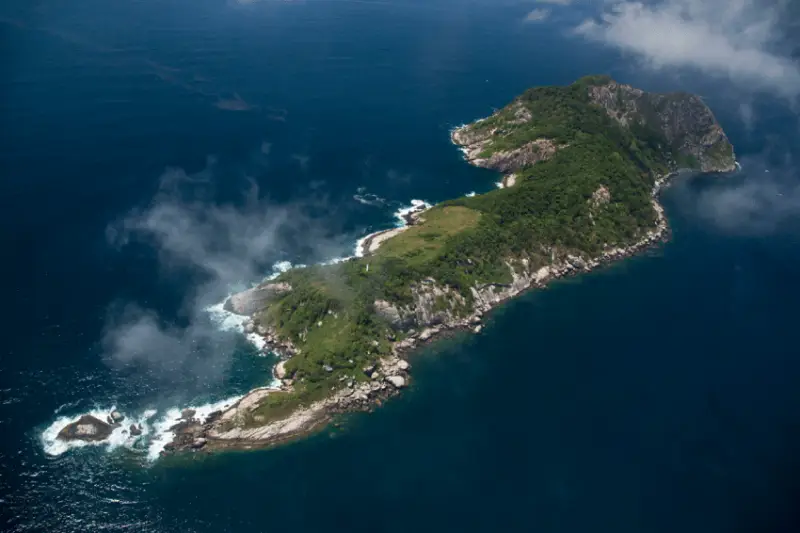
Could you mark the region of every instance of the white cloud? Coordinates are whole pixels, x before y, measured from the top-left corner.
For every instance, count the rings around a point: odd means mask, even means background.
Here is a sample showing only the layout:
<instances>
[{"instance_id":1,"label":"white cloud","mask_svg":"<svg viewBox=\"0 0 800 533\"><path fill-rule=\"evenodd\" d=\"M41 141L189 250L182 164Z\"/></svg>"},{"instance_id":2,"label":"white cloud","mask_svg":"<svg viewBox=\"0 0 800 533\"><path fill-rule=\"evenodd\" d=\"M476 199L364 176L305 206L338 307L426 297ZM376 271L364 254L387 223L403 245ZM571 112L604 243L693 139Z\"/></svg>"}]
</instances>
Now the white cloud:
<instances>
[{"instance_id":1,"label":"white cloud","mask_svg":"<svg viewBox=\"0 0 800 533\"><path fill-rule=\"evenodd\" d=\"M546 9L537 8L529 12L524 19L525 22L540 22L545 20L550 16L550 11Z\"/></svg>"},{"instance_id":2,"label":"white cloud","mask_svg":"<svg viewBox=\"0 0 800 533\"><path fill-rule=\"evenodd\" d=\"M786 10L786 2L779 0L768 5L756 0L663 0L650 4L626 0L611 2L599 17L584 21L575 31L583 36L638 56L655 69L690 68L723 77L757 90L771 92L784 97L795 98L800 94L800 65L780 50L781 31L780 22Z\"/></svg>"}]
</instances>

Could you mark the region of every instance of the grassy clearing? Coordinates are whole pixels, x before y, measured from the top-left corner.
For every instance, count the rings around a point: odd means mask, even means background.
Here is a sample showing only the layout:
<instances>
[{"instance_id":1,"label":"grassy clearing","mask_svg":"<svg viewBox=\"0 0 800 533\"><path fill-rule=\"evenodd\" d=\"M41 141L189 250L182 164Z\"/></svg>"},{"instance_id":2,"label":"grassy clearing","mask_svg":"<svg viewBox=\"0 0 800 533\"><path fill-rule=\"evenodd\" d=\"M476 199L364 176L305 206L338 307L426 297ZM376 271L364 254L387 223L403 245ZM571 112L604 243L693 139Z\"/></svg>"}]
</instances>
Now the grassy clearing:
<instances>
[{"instance_id":1,"label":"grassy clearing","mask_svg":"<svg viewBox=\"0 0 800 533\"><path fill-rule=\"evenodd\" d=\"M426 263L435 257L449 238L465 230L476 226L480 220L481 214L477 211L461 206L435 207L422 214L424 221L420 224L412 227L383 243L376 253L378 257L403 259L416 266Z\"/></svg>"}]
</instances>

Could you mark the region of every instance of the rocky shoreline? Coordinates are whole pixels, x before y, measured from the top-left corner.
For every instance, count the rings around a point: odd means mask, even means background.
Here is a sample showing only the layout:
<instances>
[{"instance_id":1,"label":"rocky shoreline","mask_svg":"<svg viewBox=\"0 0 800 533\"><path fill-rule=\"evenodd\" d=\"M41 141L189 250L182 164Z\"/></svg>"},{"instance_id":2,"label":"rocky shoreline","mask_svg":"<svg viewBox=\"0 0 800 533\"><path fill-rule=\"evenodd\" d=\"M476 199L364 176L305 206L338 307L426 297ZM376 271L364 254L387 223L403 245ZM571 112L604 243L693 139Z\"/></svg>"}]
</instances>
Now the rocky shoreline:
<instances>
[{"instance_id":1,"label":"rocky shoreline","mask_svg":"<svg viewBox=\"0 0 800 533\"><path fill-rule=\"evenodd\" d=\"M407 360L413 351L445 335L461 331L480 333L485 315L502 303L528 290L545 287L549 282L562 278L588 272L603 265L621 260L666 240L669 235L669 225L657 197L675 173L671 173L656 180L652 192L657 221L655 227L630 246L610 248L597 257L589 259L568 255L563 261L531 271L527 270L525 263L511 266L513 282L503 285L492 285L472 289L475 302L474 311L467 317L449 320L417 330L409 330L407 338L393 343L391 355L383 358L374 366L361 369L368 379L358 383L350 381L327 398L296 410L286 417L257 427L247 428L232 426L231 422L247 416L266 395L279 391L292 391L293 382L284 375L282 364L298 350L291 342L279 339L277 333L263 326L255 327L251 321L246 326L246 331L259 333L264 338L268 351L278 354L281 359L273 371L275 377L281 384L279 388L260 388L252 390L227 410L215 412L202 423L190 416L174 427L175 439L165 448L165 452L264 448L306 435L323 427L339 414L361 411L370 411L405 388L409 384L411 365Z\"/></svg>"}]
</instances>

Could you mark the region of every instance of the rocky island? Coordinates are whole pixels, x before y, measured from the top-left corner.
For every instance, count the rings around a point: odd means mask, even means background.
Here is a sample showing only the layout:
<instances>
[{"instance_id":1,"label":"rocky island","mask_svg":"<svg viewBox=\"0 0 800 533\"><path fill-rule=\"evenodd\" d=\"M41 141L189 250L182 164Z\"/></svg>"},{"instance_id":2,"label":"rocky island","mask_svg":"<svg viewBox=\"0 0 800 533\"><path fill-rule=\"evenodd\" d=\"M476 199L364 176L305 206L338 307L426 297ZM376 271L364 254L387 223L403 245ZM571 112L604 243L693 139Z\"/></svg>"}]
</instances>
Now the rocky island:
<instances>
[{"instance_id":1,"label":"rocky island","mask_svg":"<svg viewBox=\"0 0 800 533\"><path fill-rule=\"evenodd\" d=\"M656 195L673 172L683 169L709 173L735 170L734 150L713 115L699 97L683 93L653 94L620 84L605 76L590 76L564 87L533 87L491 116L453 130L451 136L471 164L503 172L503 187L481 195L454 199L414 213L403 231L385 232L370 239L361 256L344 262L289 270L276 278L230 298L225 307L248 317L247 331L259 333L280 360L273 371L282 384L280 390L261 388L251 391L231 407L200 421L187 412L167 450L263 447L301 435L325 423L336 413L369 409L410 383L408 352L444 332L467 328L479 332L483 315L498 304L530 288L541 287L552 279L588 271L606 262L621 259L667 237L668 225Z\"/></svg>"}]
</instances>

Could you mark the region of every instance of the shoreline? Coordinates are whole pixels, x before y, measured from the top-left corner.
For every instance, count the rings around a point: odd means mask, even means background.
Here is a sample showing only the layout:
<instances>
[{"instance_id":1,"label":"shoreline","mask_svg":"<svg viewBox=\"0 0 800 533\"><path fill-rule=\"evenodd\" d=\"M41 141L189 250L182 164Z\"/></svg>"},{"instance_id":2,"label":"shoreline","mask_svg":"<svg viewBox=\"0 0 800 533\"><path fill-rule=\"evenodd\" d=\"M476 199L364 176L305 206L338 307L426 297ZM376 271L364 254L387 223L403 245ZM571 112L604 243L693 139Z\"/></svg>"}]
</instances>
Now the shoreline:
<instances>
[{"instance_id":1,"label":"shoreline","mask_svg":"<svg viewBox=\"0 0 800 533\"><path fill-rule=\"evenodd\" d=\"M191 451L207 453L226 450L247 450L271 447L309 435L325 428L336 416L359 411L370 411L401 392L411 380L409 357L423 346L462 331L481 333L485 316L507 301L531 290L544 288L553 281L590 272L600 267L616 263L668 240L672 234L659 196L681 169L656 177L649 196L655 214L652 226L637 226L638 240L625 246L608 244L599 253L577 252L573 255L557 248L546 249L550 263L530 264L526 256L504 258L511 277L511 282L476 284L468 288L472 296L455 293L462 303L469 302L469 306L456 313L430 314L429 303L434 298L451 292L451 288L428 278L414 289L415 302L410 309L410 313L429 313L417 316L414 330L401 325L397 338L392 334L389 353L350 376L344 376L320 399L307 404L285 403L280 398L259 412L267 395L279 393L285 394L295 390L292 379L286 379L285 362L300 351L289 339L282 338L275 329L252 319L252 315L238 314L228 305L237 294L208 309L227 328L236 328L262 352L275 354L279 359L272 370L272 382L221 402L183 409L172 408L146 432L155 433L147 445L148 459L154 460L167 455ZM323 264L336 263L366 257L376 252L383 242L424 221L421 215L433 206L421 200L411 200L411 205L394 212L399 224L395 227L374 232L356 241L355 256L332 260ZM463 152L465 161L475 166L489 168L477 155L475 138L461 133L471 125L464 125L450 129L450 140ZM514 169L498 168L502 175L498 188L514 187L518 181ZM736 165L714 167L711 172L721 173L735 171ZM65 447L85 445L72 442L62 442ZM389 302L375 301L385 307L393 307ZM291 267L286 262L278 271Z\"/></svg>"},{"instance_id":2,"label":"shoreline","mask_svg":"<svg viewBox=\"0 0 800 533\"><path fill-rule=\"evenodd\" d=\"M235 404L223 412L212 414L206 422L175 429L176 439L165 449L165 453L193 450L211 453L216 451L264 449L313 434L324 429L335 417L356 412L369 412L390 398L401 393L409 381L411 365L408 360L417 350L433 342L462 331L478 334L482 329L485 316L507 301L529 291L544 288L553 281L586 273L604 266L609 266L667 241L671 234L667 218L658 197L672 179L682 173L677 170L656 179L651 192L651 199L656 215L656 224L637 241L627 246L607 248L604 252L588 260L578 256L569 256L563 261L540 268L534 272L516 272L512 266L512 283L504 286L492 285L473 291L477 297L474 311L466 317L423 328L419 331L411 330L405 339L393 342L391 355L381 359L376 367L364 370L370 379L336 391L331 396L295 410L289 415L256 428L244 429L238 428L222 431L215 425L218 419L226 416L230 419L246 414L249 406L255 404L263 388L251 390ZM279 390L292 391L291 380L281 379L282 364L278 363L273 370L273 377L281 383ZM283 362L296 348L282 345L273 349ZM188 431L193 439L201 439L204 443L198 447L195 440L187 440L181 431ZM379 235L393 230L383 230ZM271 332L264 337L272 338Z\"/></svg>"}]
</instances>

